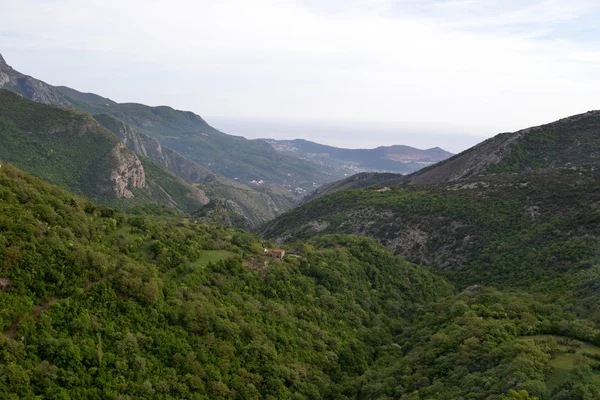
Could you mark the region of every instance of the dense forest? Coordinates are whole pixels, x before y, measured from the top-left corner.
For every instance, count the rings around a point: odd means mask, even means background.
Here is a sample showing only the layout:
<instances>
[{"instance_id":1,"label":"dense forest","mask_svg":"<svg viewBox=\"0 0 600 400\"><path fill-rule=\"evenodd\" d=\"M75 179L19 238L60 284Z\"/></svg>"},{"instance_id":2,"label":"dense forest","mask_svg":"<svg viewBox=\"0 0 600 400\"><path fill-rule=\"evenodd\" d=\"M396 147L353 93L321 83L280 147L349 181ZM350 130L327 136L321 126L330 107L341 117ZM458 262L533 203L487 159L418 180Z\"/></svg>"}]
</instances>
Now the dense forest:
<instances>
[{"instance_id":1,"label":"dense forest","mask_svg":"<svg viewBox=\"0 0 600 400\"><path fill-rule=\"evenodd\" d=\"M168 208L150 205L126 212L100 205L46 183L8 164L0 168L0 271L3 287L0 297L1 352L0 391L2 398L181 398L250 398L307 399L330 398L470 399L591 399L600 396L600 337L595 318L581 302L477 286L464 289L394 255L371 239L349 235L324 235L286 245L289 256L282 261L263 257L263 248L274 245L242 230L203 223Z\"/></svg>"},{"instance_id":2,"label":"dense forest","mask_svg":"<svg viewBox=\"0 0 600 400\"><path fill-rule=\"evenodd\" d=\"M284 214L263 227L263 232L267 238L282 240L304 240L322 234L342 233L367 235L374 238L395 252L418 264L431 267L462 287L477 284L493 285L499 288L519 288L548 293L560 292L570 295L594 274L600 242L597 237L597 224L600 219L599 198L600 180L593 164L576 168L562 169L534 170L517 174L511 173L481 175L470 180L436 185L375 187L342 191L313 200Z\"/></svg>"}]
</instances>

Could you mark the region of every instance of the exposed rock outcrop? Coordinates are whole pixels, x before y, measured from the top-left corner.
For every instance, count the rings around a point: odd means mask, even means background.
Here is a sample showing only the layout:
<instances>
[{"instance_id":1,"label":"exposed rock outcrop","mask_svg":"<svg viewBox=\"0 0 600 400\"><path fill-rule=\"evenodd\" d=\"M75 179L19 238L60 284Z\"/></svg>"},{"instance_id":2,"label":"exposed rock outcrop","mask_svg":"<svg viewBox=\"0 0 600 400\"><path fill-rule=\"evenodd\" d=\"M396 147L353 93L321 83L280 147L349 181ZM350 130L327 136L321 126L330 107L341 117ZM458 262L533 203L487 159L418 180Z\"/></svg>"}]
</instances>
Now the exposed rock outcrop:
<instances>
[{"instance_id":1,"label":"exposed rock outcrop","mask_svg":"<svg viewBox=\"0 0 600 400\"><path fill-rule=\"evenodd\" d=\"M215 181L216 177L212 172L198 164L189 160L173 150L167 147L162 146L157 140L139 132L129 125L113 116L106 114L101 114L93 116L101 125L112 132L131 150L136 153L144 156L166 168L170 171L191 183L210 182Z\"/></svg>"},{"instance_id":2,"label":"exposed rock outcrop","mask_svg":"<svg viewBox=\"0 0 600 400\"><path fill-rule=\"evenodd\" d=\"M110 180L114 184L113 189L117 198L122 198L129 199L134 197L134 193L130 190L130 186L133 188L141 189L146 187L146 180L144 168L140 160L132 152L127 150L123 144L120 144L111 151L111 155L117 163L115 168L111 171Z\"/></svg>"},{"instance_id":3,"label":"exposed rock outcrop","mask_svg":"<svg viewBox=\"0 0 600 400\"><path fill-rule=\"evenodd\" d=\"M190 186L190 190L187 195L186 197L191 200L204 205L208 204L210 201L209 197L207 196L205 192L193 186Z\"/></svg>"},{"instance_id":4,"label":"exposed rock outcrop","mask_svg":"<svg viewBox=\"0 0 600 400\"><path fill-rule=\"evenodd\" d=\"M484 291L484 290L483 286L479 285L472 285L474 286L467 287L464 292L470 294L478 294Z\"/></svg>"}]
</instances>

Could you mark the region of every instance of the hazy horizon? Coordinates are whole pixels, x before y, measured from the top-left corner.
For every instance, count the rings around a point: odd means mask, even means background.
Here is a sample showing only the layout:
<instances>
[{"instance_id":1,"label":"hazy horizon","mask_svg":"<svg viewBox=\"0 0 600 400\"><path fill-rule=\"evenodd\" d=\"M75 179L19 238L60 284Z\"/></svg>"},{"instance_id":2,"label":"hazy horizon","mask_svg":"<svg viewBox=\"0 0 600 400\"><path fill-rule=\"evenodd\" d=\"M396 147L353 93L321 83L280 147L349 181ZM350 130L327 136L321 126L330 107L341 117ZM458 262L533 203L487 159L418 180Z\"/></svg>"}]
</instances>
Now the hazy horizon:
<instances>
[{"instance_id":1,"label":"hazy horizon","mask_svg":"<svg viewBox=\"0 0 600 400\"><path fill-rule=\"evenodd\" d=\"M238 136L242 136L248 139L267 139L286 140L303 139L318 143L342 148L355 149L370 149L382 146L403 145L424 149L438 147L453 153L458 153L484 140L484 137L447 132L441 134L437 132L420 131L414 128L377 125L366 123L345 124L341 122L306 121L240 117L206 116L204 119L213 127L225 133Z\"/></svg>"},{"instance_id":2,"label":"hazy horizon","mask_svg":"<svg viewBox=\"0 0 600 400\"><path fill-rule=\"evenodd\" d=\"M238 0L206 1L176 0L169 2L132 0L125 2L111 0L86 2L86 8L74 0L25 0L1 3L0 52L15 69L57 86L63 85L85 92L91 92L119 101L168 106L197 113L228 133L250 136L268 128L267 136L305 131L308 140L350 147L408 144L419 148L437 146L457 151L500 132L514 131L600 108L600 30L596 22L600 14L600 3L587 0L574 0L567 3L556 0L499 1L495 0L333 0L325 2L313 0ZM372 143L366 144L359 135L369 135ZM328 126L336 132L328 134L321 129ZM255 126L238 126L242 119Z\"/></svg>"}]
</instances>

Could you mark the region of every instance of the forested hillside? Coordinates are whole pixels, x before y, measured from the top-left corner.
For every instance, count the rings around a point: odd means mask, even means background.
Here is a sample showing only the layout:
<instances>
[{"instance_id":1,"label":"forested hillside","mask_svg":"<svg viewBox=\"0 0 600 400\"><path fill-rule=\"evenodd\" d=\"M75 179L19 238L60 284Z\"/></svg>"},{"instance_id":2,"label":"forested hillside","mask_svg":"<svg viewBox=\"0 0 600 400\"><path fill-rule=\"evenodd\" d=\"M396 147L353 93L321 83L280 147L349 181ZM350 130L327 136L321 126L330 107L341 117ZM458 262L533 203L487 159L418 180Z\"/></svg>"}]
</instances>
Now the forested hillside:
<instances>
[{"instance_id":1,"label":"forested hillside","mask_svg":"<svg viewBox=\"0 0 600 400\"><path fill-rule=\"evenodd\" d=\"M559 287L595 263L599 244L597 222L600 216L597 204L600 199L598 175L594 166L569 169L553 169L530 171L516 175L510 173L480 176L470 180L431 186L406 186L380 187L343 191L313 200L266 225L263 232L267 238L287 241L307 238L324 233L351 233L373 237L393 251L419 264L426 265L446 274L464 285L483 283L507 287L546 287L553 278Z\"/></svg>"},{"instance_id":2,"label":"forested hillside","mask_svg":"<svg viewBox=\"0 0 600 400\"><path fill-rule=\"evenodd\" d=\"M303 256L282 262L262 258L263 241L240 230L196 223L173 216L128 214L106 207L100 207L23 173L8 164L0 168L0 239L0 274L10 282L0 297L2 304L1 324L4 332L0 384L4 398L38 395L46 397L117 398L119 394L142 398L152 396L173 398L288 397L295 393L311 396L332 394L349 384L373 362L377 354L370 342L375 332L388 334L382 341L391 344L392 319L400 324L417 306L451 292L446 282L394 256L368 239L333 237L302 246Z\"/></svg>"},{"instance_id":3,"label":"forested hillside","mask_svg":"<svg viewBox=\"0 0 600 400\"><path fill-rule=\"evenodd\" d=\"M12 70L0 56L0 84L27 97L0 89L0 399L235 399L588 400L600 398L600 239L599 113L591 112L543 126L500 135L436 165L409 176L365 173L321 188L304 204L260 228L263 238L225 224L253 228L292 206L295 194L329 180L337 169L282 155L264 141L251 141L219 132L193 113L136 104L123 104L92 94L50 85ZM283 246L285 259L270 258L265 250ZM242 182L253 178L268 180L250 187Z\"/></svg>"},{"instance_id":4,"label":"forested hillside","mask_svg":"<svg viewBox=\"0 0 600 400\"><path fill-rule=\"evenodd\" d=\"M125 207L150 203L168 205L184 211L195 211L210 201L202 190L187 183L146 158L137 156L123 145L116 136L98 124L89 114L69 108L36 103L8 90L0 90L0 158L52 183L63 186L79 194L83 194L95 200Z\"/></svg>"},{"instance_id":5,"label":"forested hillside","mask_svg":"<svg viewBox=\"0 0 600 400\"><path fill-rule=\"evenodd\" d=\"M0 293L0 349L0 391L2 397L85 398L322 398L485 399L524 398L526 392L550 399L589 398L598 394L597 354L600 341L595 321L573 302L477 287L455 290L446 281L395 256L370 239L341 235L325 236L285 246L292 255L282 261L263 257L262 249L271 244L238 229L203 224L173 214L168 208L126 213L90 202L4 164L0 170L0 275L3 289Z\"/></svg>"}]
</instances>

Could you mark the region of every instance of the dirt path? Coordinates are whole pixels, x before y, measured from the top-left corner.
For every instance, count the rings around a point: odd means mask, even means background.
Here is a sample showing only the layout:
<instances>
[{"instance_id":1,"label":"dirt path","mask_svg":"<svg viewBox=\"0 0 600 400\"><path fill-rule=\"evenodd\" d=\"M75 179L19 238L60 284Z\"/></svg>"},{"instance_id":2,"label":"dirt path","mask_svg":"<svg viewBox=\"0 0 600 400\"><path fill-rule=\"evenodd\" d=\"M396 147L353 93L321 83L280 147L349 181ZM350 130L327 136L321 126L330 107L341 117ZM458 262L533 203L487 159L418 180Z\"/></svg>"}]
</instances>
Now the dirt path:
<instances>
[{"instance_id":1,"label":"dirt path","mask_svg":"<svg viewBox=\"0 0 600 400\"><path fill-rule=\"evenodd\" d=\"M41 305L34 306L33 311L33 315L36 321L37 322L41 313L45 311L55 304L55 303L67 300L71 298L71 296L62 299L55 297L50 298L45 304ZM11 339L14 339L17 332L18 328L22 321L24 317L21 317L11 325L9 329L4 332L4 336L5 336ZM87 291L92 285L103 282L109 277L105 276L96 281L87 281L83 288L84 291Z\"/></svg>"}]
</instances>

